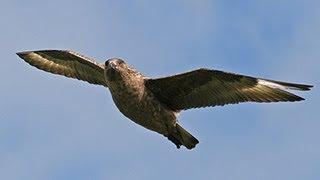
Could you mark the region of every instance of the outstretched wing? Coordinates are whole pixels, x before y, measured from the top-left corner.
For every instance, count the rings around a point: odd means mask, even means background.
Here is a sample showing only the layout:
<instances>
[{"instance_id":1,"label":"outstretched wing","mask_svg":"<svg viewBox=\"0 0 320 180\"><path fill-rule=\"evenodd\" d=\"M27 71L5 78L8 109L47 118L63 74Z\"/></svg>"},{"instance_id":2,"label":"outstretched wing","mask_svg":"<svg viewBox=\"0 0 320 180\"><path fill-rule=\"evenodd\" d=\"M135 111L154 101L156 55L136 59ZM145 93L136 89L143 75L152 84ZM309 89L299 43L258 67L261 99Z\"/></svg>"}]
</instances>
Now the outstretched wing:
<instances>
[{"instance_id":1,"label":"outstretched wing","mask_svg":"<svg viewBox=\"0 0 320 180\"><path fill-rule=\"evenodd\" d=\"M291 101L300 101L305 99L284 90L286 89L297 90L309 90L313 86L308 85L296 84L264 79L224 72L215 70L203 69L199 69L197 70L172 76L156 79L150 79L146 81L146 85L158 98L162 102L174 110L180 110L211 106L222 106L228 104L234 104L242 102L268 102Z\"/></svg>"},{"instance_id":2,"label":"outstretched wing","mask_svg":"<svg viewBox=\"0 0 320 180\"><path fill-rule=\"evenodd\" d=\"M18 52L17 55L31 65L39 69L55 74L63 75L64 76L77 79L88 82L92 84L102 85L107 87L104 78L104 65L97 62L75 52L63 50L40 50L38 51L32 51Z\"/></svg>"}]
</instances>

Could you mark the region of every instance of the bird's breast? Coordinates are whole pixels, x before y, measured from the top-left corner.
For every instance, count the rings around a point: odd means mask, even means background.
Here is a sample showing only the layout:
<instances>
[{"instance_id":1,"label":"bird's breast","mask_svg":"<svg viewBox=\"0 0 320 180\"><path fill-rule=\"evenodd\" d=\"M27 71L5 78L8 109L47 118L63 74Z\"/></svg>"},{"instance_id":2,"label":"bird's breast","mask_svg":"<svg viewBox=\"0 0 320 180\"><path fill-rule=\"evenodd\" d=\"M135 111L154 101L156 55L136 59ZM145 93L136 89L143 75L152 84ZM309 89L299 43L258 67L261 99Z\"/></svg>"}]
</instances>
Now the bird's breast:
<instances>
[{"instance_id":1,"label":"bird's breast","mask_svg":"<svg viewBox=\"0 0 320 180\"><path fill-rule=\"evenodd\" d=\"M175 123L175 113L163 106L149 89L144 86L144 81L138 80L134 82L131 81L127 82L122 82L117 84L113 84L109 87L114 101L119 110L127 117L137 123L147 128L161 133L165 133L165 130L168 123L171 124Z\"/></svg>"}]
</instances>

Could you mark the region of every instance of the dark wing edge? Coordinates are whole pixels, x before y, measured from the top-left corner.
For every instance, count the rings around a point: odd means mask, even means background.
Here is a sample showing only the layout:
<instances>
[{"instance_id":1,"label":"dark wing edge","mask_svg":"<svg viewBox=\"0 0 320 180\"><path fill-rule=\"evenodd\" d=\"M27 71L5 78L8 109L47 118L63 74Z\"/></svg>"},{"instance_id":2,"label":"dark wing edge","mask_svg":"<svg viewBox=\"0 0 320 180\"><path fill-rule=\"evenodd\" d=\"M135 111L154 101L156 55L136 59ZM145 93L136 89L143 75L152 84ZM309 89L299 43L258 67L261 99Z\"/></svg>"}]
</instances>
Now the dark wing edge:
<instances>
[{"instance_id":1,"label":"dark wing edge","mask_svg":"<svg viewBox=\"0 0 320 180\"><path fill-rule=\"evenodd\" d=\"M15 53L22 59L29 64L41 70L55 74L62 75L67 77L85 81L92 84L101 85L107 87L104 77L104 65L97 62L89 58L77 53L73 51L65 50L40 50L36 51L27 51Z\"/></svg>"},{"instance_id":2,"label":"dark wing edge","mask_svg":"<svg viewBox=\"0 0 320 180\"><path fill-rule=\"evenodd\" d=\"M155 79L150 79L146 81L146 85L158 98L162 102L167 105L172 109L177 111L186 109L213 106L222 106L228 104L236 104L242 102L273 102L298 101L305 100L302 98L285 90L300 90L305 91L314 86L309 85L290 83L265 79L256 78L248 76L225 72L216 70L211 70L202 68L197 70L192 71L172 76Z\"/></svg>"}]
</instances>

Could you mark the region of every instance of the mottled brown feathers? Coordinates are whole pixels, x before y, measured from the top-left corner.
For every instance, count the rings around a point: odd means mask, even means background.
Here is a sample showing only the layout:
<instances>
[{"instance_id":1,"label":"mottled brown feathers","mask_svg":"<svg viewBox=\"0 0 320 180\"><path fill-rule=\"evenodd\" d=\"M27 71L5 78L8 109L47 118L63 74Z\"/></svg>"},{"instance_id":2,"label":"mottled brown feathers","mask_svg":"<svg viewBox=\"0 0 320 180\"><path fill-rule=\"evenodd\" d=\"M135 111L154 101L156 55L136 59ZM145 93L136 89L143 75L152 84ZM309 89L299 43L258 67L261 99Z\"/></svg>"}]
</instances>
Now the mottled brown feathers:
<instances>
[{"instance_id":1,"label":"mottled brown feathers","mask_svg":"<svg viewBox=\"0 0 320 180\"><path fill-rule=\"evenodd\" d=\"M93 60L72 51L50 50L44 50L40 51L30 51L17 53L17 55L33 66L37 68L51 73L86 81L93 84L102 85L108 88L117 107L124 115L133 121L148 129L162 134L175 144L178 148L182 145L189 149L193 148L200 142L177 123L177 112L188 109L212 106L222 106L228 104L234 104L242 102L268 102L291 101L300 101L304 99L286 90L309 90L313 86L307 85L290 83L258 78L220 71L205 69L200 69L172 76L155 79L150 79L144 76L139 72L128 65L121 59L115 58L106 61L105 65L98 63Z\"/></svg>"},{"instance_id":2,"label":"mottled brown feathers","mask_svg":"<svg viewBox=\"0 0 320 180\"><path fill-rule=\"evenodd\" d=\"M104 65L96 62L84 56L77 53L71 51L53 50L43 50L39 51L32 51L20 52L16 54L31 65L39 69L55 74L63 75L64 76L81 80L86 81L92 84L96 84L106 86L104 78Z\"/></svg>"},{"instance_id":3,"label":"mottled brown feathers","mask_svg":"<svg viewBox=\"0 0 320 180\"><path fill-rule=\"evenodd\" d=\"M183 110L193 108L212 106L222 106L228 104L234 104L242 102L268 102L291 101L299 101L304 99L283 89L308 90L313 86L282 82L257 78L214 70L204 69L199 69L197 70L188 72L172 76L156 79L150 79L146 82L146 86L164 103L174 110Z\"/></svg>"}]
</instances>

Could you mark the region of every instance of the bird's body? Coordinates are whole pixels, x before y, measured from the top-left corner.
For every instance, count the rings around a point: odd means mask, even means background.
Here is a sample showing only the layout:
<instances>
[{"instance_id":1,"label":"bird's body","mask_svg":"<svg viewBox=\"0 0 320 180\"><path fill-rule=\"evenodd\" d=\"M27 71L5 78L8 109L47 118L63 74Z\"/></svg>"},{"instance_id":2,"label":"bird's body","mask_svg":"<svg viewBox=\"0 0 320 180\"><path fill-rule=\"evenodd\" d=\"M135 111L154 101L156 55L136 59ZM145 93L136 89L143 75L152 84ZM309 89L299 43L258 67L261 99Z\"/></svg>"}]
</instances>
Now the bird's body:
<instances>
[{"instance_id":1,"label":"bird's body","mask_svg":"<svg viewBox=\"0 0 320 180\"><path fill-rule=\"evenodd\" d=\"M164 134L168 133L167 127L172 126L175 122L175 113L166 107L162 105L148 88L145 88L145 82L146 78L139 73L134 72L129 73L116 80L107 80L107 83L112 96L114 102L122 114L137 123L151 130Z\"/></svg>"},{"instance_id":2,"label":"bird's body","mask_svg":"<svg viewBox=\"0 0 320 180\"><path fill-rule=\"evenodd\" d=\"M112 96L114 102L121 113L136 123L150 130L160 133L172 141L179 147L182 145L183 138L182 136L185 130L177 124L177 111L173 110L160 101L151 90L147 87L145 85L148 80L148 78L144 76L139 72L127 65L120 65L122 60L115 59L109 60L105 66L114 66L114 68L106 68L105 73L105 79ZM192 139L192 143L184 142L185 146L192 149L198 141L188 133L185 136Z\"/></svg>"},{"instance_id":3,"label":"bird's body","mask_svg":"<svg viewBox=\"0 0 320 180\"><path fill-rule=\"evenodd\" d=\"M192 108L206 107L211 106L220 106L228 104L234 104L242 102L261 102L300 101L304 99L285 90L309 90L313 86L308 85L283 82L252 77L208 69L200 69L168 77L153 79L147 77L131 67L122 60L117 58L111 59L102 64L96 62L77 53L71 51L51 50L41 50L16 53L24 60L31 65L48 72L86 81L93 84L105 86L110 90L113 100L121 113L136 123L148 129L162 134L175 144L178 148L182 145L190 149L194 148L199 141L177 123L177 115L180 111Z\"/></svg>"}]
</instances>

